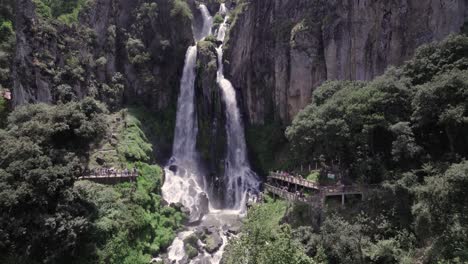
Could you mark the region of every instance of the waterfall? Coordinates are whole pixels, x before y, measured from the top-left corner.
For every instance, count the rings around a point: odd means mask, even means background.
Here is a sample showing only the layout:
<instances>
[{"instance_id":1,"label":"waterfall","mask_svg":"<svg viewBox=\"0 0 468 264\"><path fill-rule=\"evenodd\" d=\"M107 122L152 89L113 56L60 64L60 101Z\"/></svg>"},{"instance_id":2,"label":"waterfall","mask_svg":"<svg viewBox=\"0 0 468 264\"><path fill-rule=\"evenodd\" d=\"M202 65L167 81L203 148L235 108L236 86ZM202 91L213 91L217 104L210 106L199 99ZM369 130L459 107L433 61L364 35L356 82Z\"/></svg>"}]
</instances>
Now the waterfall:
<instances>
[{"instance_id":1,"label":"waterfall","mask_svg":"<svg viewBox=\"0 0 468 264\"><path fill-rule=\"evenodd\" d=\"M203 21L203 26L201 35L201 39L202 39L212 34L213 19L209 12L209 11L205 5L201 4L200 7L199 6L202 15Z\"/></svg>"},{"instance_id":2,"label":"waterfall","mask_svg":"<svg viewBox=\"0 0 468 264\"><path fill-rule=\"evenodd\" d=\"M247 150L244 129L236 97L236 92L230 81L224 77L223 62L223 46L217 47L218 63L217 82L221 89L222 93L222 98L226 107L227 154L225 162L225 169L226 191L225 196L227 206L231 208L242 209L245 205L247 194L257 192L259 188L259 183L258 176L251 169L247 157ZM218 31L217 40L224 41L227 24L228 16L226 16L223 23Z\"/></svg>"},{"instance_id":3,"label":"waterfall","mask_svg":"<svg viewBox=\"0 0 468 264\"><path fill-rule=\"evenodd\" d=\"M225 3L221 3L219 11L219 14L224 16L225 15L227 14L227 9Z\"/></svg>"},{"instance_id":4,"label":"waterfall","mask_svg":"<svg viewBox=\"0 0 468 264\"><path fill-rule=\"evenodd\" d=\"M198 155L196 149L196 142L198 130L197 118L195 104L195 87L197 51L197 45L188 47L186 54L177 107L176 124L174 136L173 153L168 165L165 169L165 181L162 190L163 197L169 203L180 203L190 210L190 221L197 221L208 211L209 205L209 201L204 189L205 187L205 180L200 171L198 165ZM205 5L200 5L200 10L203 16L203 24L202 39L211 33L212 19Z\"/></svg>"},{"instance_id":5,"label":"waterfall","mask_svg":"<svg viewBox=\"0 0 468 264\"><path fill-rule=\"evenodd\" d=\"M226 107L226 120L227 150L225 162L225 194L226 206L234 210L217 210L210 207L206 191L207 184L198 166L199 157L196 148L196 142L198 130L197 117L195 103L195 87L197 51L197 45L188 48L186 55L177 107L176 125L173 148L173 155L168 165L165 169L165 180L162 190L163 198L169 203L180 203L190 210L190 222L197 222L199 229L194 225L190 226L188 231L180 232L169 248L167 257L170 263L209 263L218 264L221 260L225 248L227 244L229 232L226 227L231 226L240 226L241 222L240 218L245 209L245 199L249 193L258 191L259 183L257 175L251 170L247 158L247 151L242 120L236 98L236 93L231 83L223 76L223 58L222 45L216 49L218 58L217 82L221 90L223 101ZM222 241L219 251L211 254L204 249L199 250L197 258L188 261L184 248L184 239L193 234L197 234L205 229L218 234ZM202 40L211 33L212 19L206 6L200 5L203 23L201 36L197 36L197 40ZM216 38L223 43L226 34L228 15L220 26ZM223 15L227 14L226 6L222 3L219 12ZM200 240L197 244L203 246Z\"/></svg>"},{"instance_id":6,"label":"waterfall","mask_svg":"<svg viewBox=\"0 0 468 264\"><path fill-rule=\"evenodd\" d=\"M176 119L176 126L173 147L173 157L179 162L183 162L184 164L191 163L196 160L196 152L195 148L198 129L196 114L195 110L194 87L196 74L195 69L197 57L197 46L195 45L189 47L186 54L185 63L180 88L180 94L178 99L178 103Z\"/></svg>"},{"instance_id":7,"label":"waterfall","mask_svg":"<svg viewBox=\"0 0 468 264\"><path fill-rule=\"evenodd\" d=\"M227 15L224 19L224 21L219 27L217 34L217 40L223 42L225 38L227 27L227 21L229 17ZM222 67L222 65L221 65L217 67Z\"/></svg>"}]
</instances>

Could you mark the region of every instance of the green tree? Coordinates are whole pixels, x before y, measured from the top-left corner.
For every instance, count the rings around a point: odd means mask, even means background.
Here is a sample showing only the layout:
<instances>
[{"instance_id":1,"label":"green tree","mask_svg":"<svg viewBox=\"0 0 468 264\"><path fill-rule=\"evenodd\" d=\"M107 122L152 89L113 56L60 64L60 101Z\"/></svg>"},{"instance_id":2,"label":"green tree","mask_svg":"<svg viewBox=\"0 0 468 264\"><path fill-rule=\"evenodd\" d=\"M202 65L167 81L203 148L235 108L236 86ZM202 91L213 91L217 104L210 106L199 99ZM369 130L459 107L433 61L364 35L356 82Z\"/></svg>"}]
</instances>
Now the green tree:
<instances>
[{"instance_id":1,"label":"green tree","mask_svg":"<svg viewBox=\"0 0 468 264\"><path fill-rule=\"evenodd\" d=\"M413 207L413 212L415 215L415 230L421 244L430 243L428 254L426 256L427 262L434 262L437 260L449 260L457 258L463 261L468 261L468 216L466 212L468 208L468 162L466 161L451 165L449 169L442 173L438 173L431 175L425 179L425 183L416 188L415 190L418 201Z\"/></svg>"},{"instance_id":2,"label":"green tree","mask_svg":"<svg viewBox=\"0 0 468 264\"><path fill-rule=\"evenodd\" d=\"M266 204L255 207L249 211L247 219L242 229L242 233L239 238L231 240L223 258L223 263L229 264L240 263L249 263L264 264L268 263L275 264L280 264L293 263L298 264L315 263L313 260L305 255L303 248L293 237L291 227L287 224L279 224L284 215L286 208L285 202L273 202L271 201Z\"/></svg>"},{"instance_id":3,"label":"green tree","mask_svg":"<svg viewBox=\"0 0 468 264\"><path fill-rule=\"evenodd\" d=\"M412 102L413 111L412 116L412 120L421 136L426 148L440 155L448 152L453 155L458 154L467 155L468 140L466 136L468 132L468 71L453 70L442 74L435 76L433 80L419 87Z\"/></svg>"},{"instance_id":4,"label":"green tree","mask_svg":"<svg viewBox=\"0 0 468 264\"><path fill-rule=\"evenodd\" d=\"M105 122L102 117L105 110L100 104L90 99L81 102L55 106L49 106L42 104L21 107L10 114L7 130L0 130L0 235L1 239L0 250L2 258L23 258L41 263L75 263L92 254L93 243L90 239L92 229L89 220L93 210L86 201L82 200L72 189L74 181L82 172L81 162L92 143L100 139L105 131Z\"/></svg>"}]
</instances>

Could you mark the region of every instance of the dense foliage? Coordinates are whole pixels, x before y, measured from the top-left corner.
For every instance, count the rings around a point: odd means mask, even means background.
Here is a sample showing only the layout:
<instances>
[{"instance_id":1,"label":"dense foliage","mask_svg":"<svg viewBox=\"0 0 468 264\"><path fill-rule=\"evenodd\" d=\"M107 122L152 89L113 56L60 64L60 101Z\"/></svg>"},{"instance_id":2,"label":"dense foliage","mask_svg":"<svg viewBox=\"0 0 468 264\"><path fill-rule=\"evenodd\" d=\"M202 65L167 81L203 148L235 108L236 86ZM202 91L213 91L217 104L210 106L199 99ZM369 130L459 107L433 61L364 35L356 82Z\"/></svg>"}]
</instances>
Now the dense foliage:
<instances>
[{"instance_id":1,"label":"dense foliage","mask_svg":"<svg viewBox=\"0 0 468 264\"><path fill-rule=\"evenodd\" d=\"M79 260L92 244L90 237L92 227L88 218L92 211L88 203L84 200L72 189L75 178L82 173L82 163L92 143L97 141L103 136L105 123L102 118L105 110L100 104L90 99L77 103L71 103L52 107L42 104L20 107L9 116L7 130L0 130L0 223L0 255L4 262L17 263L23 261L35 261L47 263L65 262L72 263Z\"/></svg>"},{"instance_id":2,"label":"dense foliage","mask_svg":"<svg viewBox=\"0 0 468 264\"><path fill-rule=\"evenodd\" d=\"M157 254L169 246L175 236L175 231L180 227L184 217L180 210L163 205L160 190L162 183L163 172L160 167L146 163L151 160L152 146L148 141L142 123L134 113L125 109L123 120L124 125L118 133L118 143L116 147L118 160L130 169L134 167L138 169L139 175L136 183L124 183L112 186L108 186L85 181L77 182L74 187L82 196L86 200L92 204L97 210L93 224L95 230L94 240L97 245L97 263L113 263L144 264L149 262L152 256ZM122 164L113 164L117 166Z\"/></svg>"},{"instance_id":3,"label":"dense foliage","mask_svg":"<svg viewBox=\"0 0 468 264\"><path fill-rule=\"evenodd\" d=\"M88 0L34 0L38 14L39 14L44 18L48 19L52 18L56 18L60 21L66 24L70 24L78 22L78 15L82 8L88 5Z\"/></svg>"},{"instance_id":4,"label":"dense foliage","mask_svg":"<svg viewBox=\"0 0 468 264\"><path fill-rule=\"evenodd\" d=\"M0 91L2 88L11 88L11 84L12 84L10 76L11 69L10 69L13 56L14 47L15 41L15 35L13 22L14 20L14 1L10 0L4 0L0 2Z\"/></svg>"},{"instance_id":5,"label":"dense foliage","mask_svg":"<svg viewBox=\"0 0 468 264\"><path fill-rule=\"evenodd\" d=\"M297 116L286 132L299 161L321 160L326 164L339 164L345 175L354 180L370 183L383 183L382 188L371 194L359 208L364 212L356 216L352 214L353 210L340 210L338 215L328 214L319 227L301 227L295 230L295 235L304 244L309 255L323 253L329 263L463 263L468 261L468 222L464 213L467 209L468 147L468 36L450 36L446 40L421 47L410 61L398 68L390 68L384 75L369 82L334 81L326 83L313 92L313 102Z\"/></svg>"},{"instance_id":6,"label":"dense foliage","mask_svg":"<svg viewBox=\"0 0 468 264\"><path fill-rule=\"evenodd\" d=\"M421 166L424 162L439 161L459 161L468 154L468 92L468 38L463 36L453 36L439 44L430 44L419 49L413 59L400 68L388 70L384 75L369 83L355 82L328 82L314 91L312 103L296 117L292 125L287 129L286 134L304 160L322 157L329 161L338 161L344 169L349 169L352 176L371 182L382 180L375 175L383 175L390 170L404 170Z\"/></svg>"},{"instance_id":7,"label":"dense foliage","mask_svg":"<svg viewBox=\"0 0 468 264\"><path fill-rule=\"evenodd\" d=\"M108 186L85 181L78 182L74 188L97 208L96 220L94 224L96 228L95 242L97 243L97 263L115 263L142 264L149 263L153 255L168 247L175 236L175 231L181 224L184 217L181 212L171 207L164 207L161 203L160 189L162 180L162 172L161 168L143 163L134 164L139 169L140 175L136 184L123 184L116 186Z\"/></svg>"},{"instance_id":8,"label":"dense foliage","mask_svg":"<svg viewBox=\"0 0 468 264\"><path fill-rule=\"evenodd\" d=\"M307 257L301 245L293 238L291 228L288 224L282 224L281 222L287 207L286 202L280 201L273 201L269 199L266 203L260 206L253 207L249 212L246 220L242 228L242 232L239 238L233 239L226 250L222 263L231 264L246 263L263 264L273 263L296 264L316 263L313 259Z\"/></svg>"},{"instance_id":9,"label":"dense foliage","mask_svg":"<svg viewBox=\"0 0 468 264\"><path fill-rule=\"evenodd\" d=\"M117 154L120 162L126 162L125 166L138 168L139 176L136 183L124 183L112 186L83 181L75 182L76 178L82 175L88 161L91 149L95 149L108 134L107 110L99 103L91 99L86 99L82 101L50 106L43 104L25 106L17 109L9 115L7 128L0 131L0 235L0 262L8 263L148 263L153 255L168 247L185 217L179 209L163 206L160 191L162 181L162 168L144 163L150 161L152 147L142 130L140 121L131 114L126 116L125 125L118 135Z\"/></svg>"}]
</instances>

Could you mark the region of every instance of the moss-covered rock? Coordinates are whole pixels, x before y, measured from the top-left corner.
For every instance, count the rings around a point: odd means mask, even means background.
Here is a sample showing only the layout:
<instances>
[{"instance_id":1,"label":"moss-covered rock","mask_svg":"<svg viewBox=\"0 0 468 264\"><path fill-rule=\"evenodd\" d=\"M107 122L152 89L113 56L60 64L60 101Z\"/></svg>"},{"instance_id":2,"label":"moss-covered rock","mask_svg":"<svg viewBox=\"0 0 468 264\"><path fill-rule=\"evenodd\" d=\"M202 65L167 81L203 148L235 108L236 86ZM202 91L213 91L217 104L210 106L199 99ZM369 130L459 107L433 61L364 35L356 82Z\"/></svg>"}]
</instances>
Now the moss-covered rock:
<instances>
[{"instance_id":1,"label":"moss-covered rock","mask_svg":"<svg viewBox=\"0 0 468 264\"><path fill-rule=\"evenodd\" d=\"M193 234L184 239L184 248L186 255L189 258L187 259L192 259L196 257L197 256L199 252L198 247L198 239L196 235Z\"/></svg>"},{"instance_id":2,"label":"moss-covered rock","mask_svg":"<svg viewBox=\"0 0 468 264\"><path fill-rule=\"evenodd\" d=\"M215 253L222 245L223 243L223 241L218 232L211 232L205 237L204 241L205 245L204 247L207 252L211 254Z\"/></svg>"}]
</instances>

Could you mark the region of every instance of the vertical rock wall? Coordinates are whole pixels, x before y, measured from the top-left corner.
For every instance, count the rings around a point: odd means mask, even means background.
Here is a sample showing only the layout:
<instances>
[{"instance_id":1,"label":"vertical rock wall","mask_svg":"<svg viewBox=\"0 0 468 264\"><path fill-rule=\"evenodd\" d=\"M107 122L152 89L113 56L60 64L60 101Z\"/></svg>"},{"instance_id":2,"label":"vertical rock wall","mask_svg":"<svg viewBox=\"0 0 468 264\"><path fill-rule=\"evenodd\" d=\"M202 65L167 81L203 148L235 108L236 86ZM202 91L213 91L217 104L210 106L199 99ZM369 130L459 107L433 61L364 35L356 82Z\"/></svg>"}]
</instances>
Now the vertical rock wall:
<instances>
[{"instance_id":1,"label":"vertical rock wall","mask_svg":"<svg viewBox=\"0 0 468 264\"><path fill-rule=\"evenodd\" d=\"M228 42L226 56L227 72L235 87L242 92L245 113L251 123L263 123L273 118L279 119L286 124L290 122L297 112L309 103L312 91L325 80L369 80L383 73L388 66L400 64L410 57L418 46L433 41L440 40L452 33L458 33L465 22L468 5L468 0L336 0L332 1L314 0L277 0L265 1L247 0L237 6L243 11L234 19Z\"/></svg>"},{"instance_id":2,"label":"vertical rock wall","mask_svg":"<svg viewBox=\"0 0 468 264\"><path fill-rule=\"evenodd\" d=\"M56 102L57 86L64 84L71 86L74 94L79 98L90 95L107 102L114 93L124 93L111 103L118 105L124 102L143 104L156 110L174 108L177 100L178 88L186 49L193 41L190 16L180 13L173 13L174 1L168 0L137 1L131 0L96 0L82 10L78 23L70 26L59 23L55 20L45 19L38 15L32 0L18 0L17 5L16 24L17 44L13 70L13 98L15 106L27 103L44 102ZM118 90L124 85L123 91Z\"/></svg>"}]
</instances>

